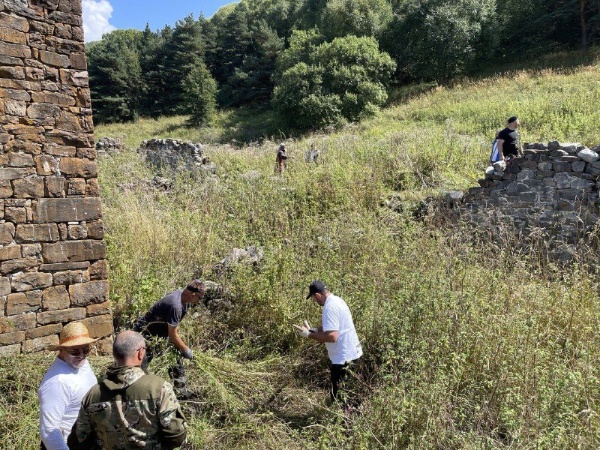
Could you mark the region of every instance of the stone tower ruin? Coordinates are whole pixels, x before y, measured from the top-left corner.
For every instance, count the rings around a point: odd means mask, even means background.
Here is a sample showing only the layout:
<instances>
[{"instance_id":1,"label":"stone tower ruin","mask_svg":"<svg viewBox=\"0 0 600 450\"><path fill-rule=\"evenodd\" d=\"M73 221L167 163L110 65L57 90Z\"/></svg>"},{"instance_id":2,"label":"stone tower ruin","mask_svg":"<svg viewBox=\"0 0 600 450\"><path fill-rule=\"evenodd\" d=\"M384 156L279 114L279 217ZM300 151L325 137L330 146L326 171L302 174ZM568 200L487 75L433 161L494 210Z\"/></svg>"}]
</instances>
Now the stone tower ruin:
<instances>
[{"instance_id":1,"label":"stone tower ruin","mask_svg":"<svg viewBox=\"0 0 600 450\"><path fill-rule=\"evenodd\" d=\"M1 0L0 5L0 356L39 351L58 342L58 334L66 323L77 319L86 323L93 337L101 338L100 348L107 351L113 329L108 294L108 273L94 143L91 104L83 36L81 0Z\"/></svg>"}]
</instances>

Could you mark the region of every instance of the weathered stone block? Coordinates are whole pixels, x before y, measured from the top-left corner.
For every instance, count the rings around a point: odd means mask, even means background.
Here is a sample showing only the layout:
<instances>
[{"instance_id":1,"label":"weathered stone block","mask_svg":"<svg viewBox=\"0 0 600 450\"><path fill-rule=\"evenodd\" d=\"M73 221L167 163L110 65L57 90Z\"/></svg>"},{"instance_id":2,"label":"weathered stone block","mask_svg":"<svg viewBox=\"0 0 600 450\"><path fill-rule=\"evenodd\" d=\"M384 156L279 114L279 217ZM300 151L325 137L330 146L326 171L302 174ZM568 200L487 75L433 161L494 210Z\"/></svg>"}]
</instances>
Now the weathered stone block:
<instances>
[{"instance_id":1,"label":"weathered stone block","mask_svg":"<svg viewBox=\"0 0 600 450\"><path fill-rule=\"evenodd\" d=\"M17 44L2 42L0 40L0 54L11 57L20 58L31 58L31 50L28 45L22 44Z\"/></svg>"},{"instance_id":2,"label":"weathered stone block","mask_svg":"<svg viewBox=\"0 0 600 450\"><path fill-rule=\"evenodd\" d=\"M57 116L60 111L60 107L55 105L44 103L38 103L32 104L27 108L27 117L34 119L42 119L53 118ZM51 121L54 123L54 120Z\"/></svg>"},{"instance_id":3,"label":"weathered stone block","mask_svg":"<svg viewBox=\"0 0 600 450\"><path fill-rule=\"evenodd\" d=\"M52 285L52 275L48 273L36 272L30 272L26 273L22 273L16 274L11 277L11 286L13 291L18 292L23 292L38 289L42 289Z\"/></svg>"},{"instance_id":4,"label":"weathered stone block","mask_svg":"<svg viewBox=\"0 0 600 450\"><path fill-rule=\"evenodd\" d=\"M24 32L24 33L28 32L30 28L29 21L24 17L17 16L8 13L2 12L0 15L0 26L13 29L19 31Z\"/></svg>"},{"instance_id":5,"label":"weathered stone block","mask_svg":"<svg viewBox=\"0 0 600 450\"><path fill-rule=\"evenodd\" d=\"M49 244L43 244L43 255L45 263L72 262L75 261L88 261L92 260L105 259L106 253L106 249L103 241L86 240L84 241L68 241Z\"/></svg>"},{"instance_id":6,"label":"weathered stone block","mask_svg":"<svg viewBox=\"0 0 600 450\"><path fill-rule=\"evenodd\" d=\"M12 245L8 246L2 247L0 249L0 261L5 261L13 259L20 258L21 256L21 246L19 245Z\"/></svg>"},{"instance_id":7,"label":"weathered stone block","mask_svg":"<svg viewBox=\"0 0 600 450\"><path fill-rule=\"evenodd\" d=\"M51 335L25 340L23 343L22 349L23 353L27 353L38 352L48 348L51 345L56 345L59 343L59 339L57 335Z\"/></svg>"},{"instance_id":8,"label":"weathered stone block","mask_svg":"<svg viewBox=\"0 0 600 450\"><path fill-rule=\"evenodd\" d=\"M7 295L7 301L6 305L7 311L7 316L10 316L27 312L37 311L41 309L41 297L42 299L41 291L30 291L26 293L15 293Z\"/></svg>"},{"instance_id":9,"label":"weathered stone block","mask_svg":"<svg viewBox=\"0 0 600 450\"><path fill-rule=\"evenodd\" d=\"M89 283L77 284L69 286L69 293L71 300L71 305L76 306L86 306L93 303L102 303L108 301L108 292L109 290L107 281L90 281Z\"/></svg>"},{"instance_id":10,"label":"weathered stone block","mask_svg":"<svg viewBox=\"0 0 600 450\"><path fill-rule=\"evenodd\" d=\"M5 220L9 221L15 224L25 223L27 220L27 212L25 207L6 207L4 211L5 213Z\"/></svg>"},{"instance_id":11,"label":"weathered stone block","mask_svg":"<svg viewBox=\"0 0 600 450\"><path fill-rule=\"evenodd\" d=\"M93 221L87 222L87 230L88 238L93 239L104 239L104 226L102 220Z\"/></svg>"},{"instance_id":12,"label":"weathered stone block","mask_svg":"<svg viewBox=\"0 0 600 450\"><path fill-rule=\"evenodd\" d=\"M70 304L70 299L69 294L64 286L55 286L45 289L42 294L42 306L44 310L57 310L69 308Z\"/></svg>"},{"instance_id":13,"label":"weathered stone block","mask_svg":"<svg viewBox=\"0 0 600 450\"><path fill-rule=\"evenodd\" d=\"M8 151L19 152L23 152L33 154L37 154L41 153L42 146L39 144L31 141L25 140L20 138L12 140L5 145L5 150ZM30 175L36 172L31 168L27 168L21 169L17 168L15 169L5 169L8 170L19 171Z\"/></svg>"},{"instance_id":14,"label":"weathered stone block","mask_svg":"<svg viewBox=\"0 0 600 450\"><path fill-rule=\"evenodd\" d=\"M59 222L77 222L91 220L96 220L101 218L101 204L99 198L44 198L39 200L34 216L36 223ZM61 261L52 261L56 263Z\"/></svg>"},{"instance_id":15,"label":"weathered stone block","mask_svg":"<svg viewBox=\"0 0 600 450\"><path fill-rule=\"evenodd\" d=\"M87 67L85 53L81 52L83 53L72 53L70 56L70 60L71 66L73 69L80 70L87 70Z\"/></svg>"},{"instance_id":16,"label":"weathered stone block","mask_svg":"<svg viewBox=\"0 0 600 450\"><path fill-rule=\"evenodd\" d=\"M584 161L577 161L572 163L572 171L575 172L583 172L585 168L586 164Z\"/></svg>"},{"instance_id":17,"label":"weathered stone block","mask_svg":"<svg viewBox=\"0 0 600 450\"><path fill-rule=\"evenodd\" d=\"M4 357L15 356L19 354L21 348L21 344L19 343L20 344L16 344L4 346L0 346L0 357Z\"/></svg>"},{"instance_id":18,"label":"weathered stone block","mask_svg":"<svg viewBox=\"0 0 600 450\"><path fill-rule=\"evenodd\" d=\"M572 169L572 163L570 162L554 162L553 165L553 170L556 172L570 172Z\"/></svg>"},{"instance_id":19,"label":"weathered stone block","mask_svg":"<svg viewBox=\"0 0 600 450\"><path fill-rule=\"evenodd\" d=\"M70 271L55 272L53 275L55 285L70 285L89 282L90 280L89 271L85 270L72 270Z\"/></svg>"},{"instance_id":20,"label":"weathered stone block","mask_svg":"<svg viewBox=\"0 0 600 450\"><path fill-rule=\"evenodd\" d=\"M25 72L23 68L18 66L16 67L12 67L0 66L0 78L6 79L25 80Z\"/></svg>"},{"instance_id":21,"label":"weathered stone block","mask_svg":"<svg viewBox=\"0 0 600 450\"><path fill-rule=\"evenodd\" d=\"M69 179L68 183L67 196L75 196L80 195L78 196L86 195L87 185L85 178L73 178Z\"/></svg>"},{"instance_id":22,"label":"weathered stone block","mask_svg":"<svg viewBox=\"0 0 600 450\"><path fill-rule=\"evenodd\" d=\"M108 279L108 264L106 260L100 260L91 265L90 270L90 280L104 280Z\"/></svg>"},{"instance_id":23,"label":"weathered stone block","mask_svg":"<svg viewBox=\"0 0 600 450\"><path fill-rule=\"evenodd\" d=\"M87 239L87 229L85 225L68 225L68 237L69 239L78 240Z\"/></svg>"},{"instance_id":24,"label":"weathered stone block","mask_svg":"<svg viewBox=\"0 0 600 450\"><path fill-rule=\"evenodd\" d=\"M93 316L111 314L111 307L110 300L106 302L97 304L92 304L87 306L86 308L87 316L89 317Z\"/></svg>"},{"instance_id":25,"label":"weathered stone block","mask_svg":"<svg viewBox=\"0 0 600 450\"><path fill-rule=\"evenodd\" d=\"M35 161L36 170L38 175L43 176L55 175L59 174L59 164L57 159L51 155L44 154L36 156Z\"/></svg>"},{"instance_id":26,"label":"weathered stone block","mask_svg":"<svg viewBox=\"0 0 600 450\"><path fill-rule=\"evenodd\" d=\"M23 153L12 153L12 152L8 154L9 157L8 166L13 167L33 167L34 165L33 157L31 154Z\"/></svg>"},{"instance_id":27,"label":"weathered stone block","mask_svg":"<svg viewBox=\"0 0 600 450\"><path fill-rule=\"evenodd\" d=\"M16 332L7 333L3 334L0 334L0 346L4 346L18 343L22 342L25 338L25 332L23 331L18 331Z\"/></svg>"},{"instance_id":28,"label":"weathered stone block","mask_svg":"<svg viewBox=\"0 0 600 450\"><path fill-rule=\"evenodd\" d=\"M113 327L112 318L110 315L101 315L87 318L82 321L88 329L90 336L94 338L98 338L107 336L111 335L113 331Z\"/></svg>"},{"instance_id":29,"label":"weathered stone block","mask_svg":"<svg viewBox=\"0 0 600 450\"><path fill-rule=\"evenodd\" d=\"M67 157L71 157L76 155L76 147L57 144L55 143L46 143L44 146L44 153L55 156L63 157L63 156Z\"/></svg>"},{"instance_id":30,"label":"weathered stone block","mask_svg":"<svg viewBox=\"0 0 600 450\"><path fill-rule=\"evenodd\" d=\"M70 308L70 309L47 311L41 312L37 314L37 322L42 325L45 325L53 323L65 323L78 320L81 320L85 318L86 312L85 308Z\"/></svg>"},{"instance_id":31,"label":"weathered stone block","mask_svg":"<svg viewBox=\"0 0 600 450\"><path fill-rule=\"evenodd\" d=\"M44 179L37 177L28 177L28 178L13 180L13 195L18 198L42 198L44 195Z\"/></svg>"},{"instance_id":32,"label":"weathered stone block","mask_svg":"<svg viewBox=\"0 0 600 450\"><path fill-rule=\"evenodd\" d=\"M41 244L25 244L21 246L22 254L23 257L32 257L41 258L41 253L42 249Z\"/></svg>"},{"instance_id":33,"label":"weathered stone block","mask_svg":"<svg viewBox=\"0 0 600 450\"><path fill-rule=\"evenodd\" d=\"M95 161L90 160L86 160L78 158L70 158L66 157L61 159L59 166L61 173L67 176L89 178L97 177L97 165Z\"/></svg>"},{"instance_id":34,"label":"weathered stone block","mask_svg":"<svg viewBox=\"0 0 600 450\"><path fill-rule=\"evenodd\" d=\"M100 197L100 189L99 184L97 178L93 178L88 180L87 181L87 186L86 195L92 197Z\"/></svg>"},{"instance_id":35,"label":"weathered stone block","mask_svg":"<svg viewBox=\"0 0 600 450\"><path fill-rule=\"evenodd\" d=\"M0 245L7 245L13 242L14 237L15 233L15 225L9 222L7 223L0 223ZM100 257L96 259L101 259Z\"/></svg>"},{"instance_id":36,"label":"weathered stone block","mask_svg":"<svg viewBox=\"0 0 600 450\"><path fill-rule=\"evenodd\" d=\"M6 333L18 331L25 331L36 327L36 312L31 312L29 313L25 313L3 318L0 318L0 333Z\"/></svg>"},{"instance_id":37,"label":"weathered stone block","mask_svg":"<svg viewBox=\"0 0 600 450\"><path fill-rule=\"evenodd\" d=\"M34 92L31 97L33 102L46 103L63 106L71 106L75 104L74 96L59 93L47 92Z\"/></svg>"},{"instance_id":38,"label":"weathered stone block","mask_svg":"<svg viewBox=\"0 0 600 450\"><path fill-rule=\"evenodd\" d=\"M61 177L45 177L46 187L46 192L48 197L53 198L61 198L65 197L65 178Z\"/></svg>"},{"instance_id":39,"label":"weathered stone block","mask_svg":"<svg viewBox=\"0 0 600 450\"><path fill-rule=\"evenodd\" d=\"M23 224L17 225L15 240L19 243L27 243L54 242L59 240L58 226L54 223L46 223L42 224Z\"/></svg>"},{"instance_id":40,"label":"weathered stone block","mask_svg":"<svg viewBox=\"0 0 600 450\"><path fill-rule=\"evenodd\" d=\"M60 333L62 329L62 324L50 324L52 325L41 326L34 329L28 330L26 332L26 339L34 339L45 336L48 336Z\"/></svg>"},{"instance_id":41,"label":"weathered stone block","mask_svg":"<svg viewBox=\"0 0 600 450\"><path fill-rule=\"evenodd\" d=\"M6 261L0 263L0 272L4 275L18 271L29 270L35 267L39 264L39 260L34 257L24 258L14 259Z\"/></svg>"},{"instance_id":42,"label":"weathered stone block","mask_svg":"<svg viewBox=\"0 0 600 450\"><path fill-rule=\"evenodd\" d=\"M7 277L0 277L0 296L5 296L11 293L10 279Z\"/></svg>"},{"instance_id":43,"label":"weathered stone block","mask_svg":"<svg viewBox=\"0 0 600 450\"><path fill-rule=\"evenodd\" d=\"M5 181L0 181L0 199L13 197L11 196L13 195L12 184L7 180L3 180Z\"/></svg>"},{"instance_id":44,"label":"weathered stone block","mask_svg":"<svg viewBox=\"0 0 600 450\"><path fill-rule=\"evenodd\" d=\"M70 66L70 60L68 56L59 54L58 53L41 50L39 53L39 57L40 61L51 66L62 68L66 68Z\"/></svg>"},{"instance_id":45,"label":"weathered stone block","mask_svg":"<svg viewBox=\"0 0 600 450\"><path fill-rule=\"evenodd\" d=\"M43 264L39 267L41 271L61 271L76 270L80 269L84 270L90 267L90 263L86 261L82 262L65 263L47 264Z\"/></svg>"}]
</instances>

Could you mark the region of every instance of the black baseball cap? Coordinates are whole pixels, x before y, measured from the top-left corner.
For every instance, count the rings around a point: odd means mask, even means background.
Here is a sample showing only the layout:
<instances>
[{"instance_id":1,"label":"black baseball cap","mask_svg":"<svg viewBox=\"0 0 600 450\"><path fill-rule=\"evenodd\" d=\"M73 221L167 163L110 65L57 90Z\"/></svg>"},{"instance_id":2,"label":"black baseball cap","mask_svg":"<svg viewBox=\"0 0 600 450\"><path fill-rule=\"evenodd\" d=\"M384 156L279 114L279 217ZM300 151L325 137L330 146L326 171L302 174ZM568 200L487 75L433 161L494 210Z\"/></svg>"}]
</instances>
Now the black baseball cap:
<instances>
[{"instance_id":1,"label":"black baseball cap","mask_svg":"<svg viewBox=\"0 0 600 450\"><path fill-rule=\"evenodd\" d=\"M309 292L307 296L306 295L306 299L308 299L313 295L316 293L321 293L326 292L327 288L323 281L319 280L316 280L309 284Z\"/></svg>"},{"instance_id":2,"label":"black baseball cap","mask_svg":"<svg viewBox=\"0 0 600 450\"><path fill-rule=\"evenodd\" d=\"M509 124L514 122L518 120L518 117L517 116L513 116L509 118L507 122L509 123Z\"/></svg>"}]
</instances>

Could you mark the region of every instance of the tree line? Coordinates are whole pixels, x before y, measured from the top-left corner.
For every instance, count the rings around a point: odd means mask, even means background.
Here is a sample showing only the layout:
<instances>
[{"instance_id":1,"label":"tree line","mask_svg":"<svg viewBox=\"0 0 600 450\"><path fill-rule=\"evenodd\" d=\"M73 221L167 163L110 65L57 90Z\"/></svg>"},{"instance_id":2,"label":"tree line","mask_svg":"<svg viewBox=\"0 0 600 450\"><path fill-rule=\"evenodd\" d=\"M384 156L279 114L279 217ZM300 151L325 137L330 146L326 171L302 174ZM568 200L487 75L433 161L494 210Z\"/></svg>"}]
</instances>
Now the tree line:
<instances>
[{"instance_id":1,"label":"tree line","mask_svg":"<svg viewBox=\"0 0 600 450\"><path fill-rule=\"evenodd\" d=\"M389 86L424 81L443 81L459 75L474 73L488 65L566 49L586 49L600 40L600 0L374 0L244 0L222 8L211 19L187 17L159 31L117 30L86 46L94 117L97 122L122 122L135 120L139 116L189 115L189 125L199 126L209 123L217 108L246 106L272 108L288 126L297 129L317 128L370 115L385 103Z\"/></svg>"}]
</instances>

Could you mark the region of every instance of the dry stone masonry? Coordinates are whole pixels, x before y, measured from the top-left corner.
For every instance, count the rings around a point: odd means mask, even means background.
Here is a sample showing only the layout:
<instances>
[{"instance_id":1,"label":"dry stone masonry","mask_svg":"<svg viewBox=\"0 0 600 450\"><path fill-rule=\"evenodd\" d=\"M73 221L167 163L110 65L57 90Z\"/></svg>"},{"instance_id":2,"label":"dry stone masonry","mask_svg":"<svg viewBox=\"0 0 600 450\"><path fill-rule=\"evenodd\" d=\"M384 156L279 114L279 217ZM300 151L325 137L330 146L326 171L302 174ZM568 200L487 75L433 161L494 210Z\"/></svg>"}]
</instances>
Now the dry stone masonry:
<instances>
[{"instance_id":1,"label":"dry stone masonry","mask_svg":"<svg viewBox=\"0 0 600 450\"><path fill-rule=\"evenodd\" d=\"M92 114L84 45L80 0L1 0L0 5L0 356L42 350L58 341L58 334L64 324L77 319L86 323L92 335L101 339L100 348L108 346L113 329L108 294L106 251L97 176L96 151L94 147Z\"/></svg>"},{"instance_id":2,"label":"dry stone masonry","mask_svg":"<svg viewBox=\"0 0 600 450\"><path fill-rule=\"evenodd\" d=\"M505 168L497 164L488 168L484 179L479 180L480 187L470 189L464 197L460 209L468 214L469 220L487 226L501 225L514 227L515 232L526 235L535 231L540 232L551 241L571 244L575 243L597 225L599 216L600 160L600 146L590 149L578 144L564 144L554 141L547 144L536 143L526 145L523 157L515 159Z\"/></svg>"}]
</instances>

